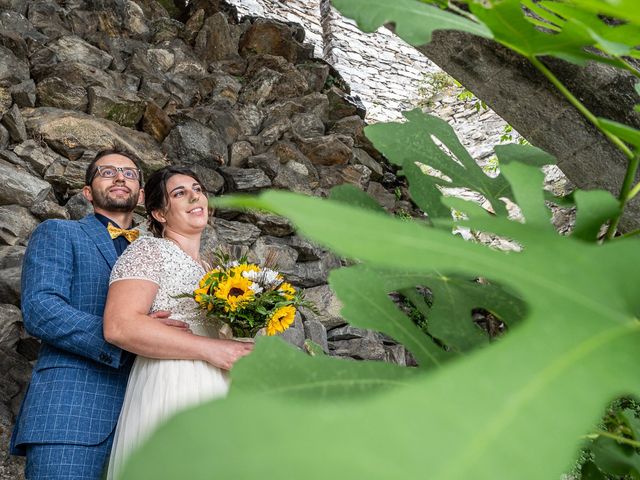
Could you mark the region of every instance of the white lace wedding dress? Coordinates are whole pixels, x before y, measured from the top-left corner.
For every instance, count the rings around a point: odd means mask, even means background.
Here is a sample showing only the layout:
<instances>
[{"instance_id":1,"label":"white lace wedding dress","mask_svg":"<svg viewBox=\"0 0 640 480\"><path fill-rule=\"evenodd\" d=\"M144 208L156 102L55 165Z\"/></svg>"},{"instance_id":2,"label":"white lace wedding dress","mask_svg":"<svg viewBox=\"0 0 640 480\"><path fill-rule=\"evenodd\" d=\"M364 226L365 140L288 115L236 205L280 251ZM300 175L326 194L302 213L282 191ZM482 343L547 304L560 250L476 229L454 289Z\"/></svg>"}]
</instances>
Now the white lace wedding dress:
<instances>
[{"instance_id":1,"label":"white lace wedding dress","mask_svg":"<svg viewBox=\"0 0 640 480\"><path fill-rule=\"evenodd\" d=\"M228 379L225 373L203 361L179 360L159 360L138 356L133 365L128 382L122 409L116 429L107 475L108 480L116 478L129 455L166 419L180 410L225 395L228 389ZM217 338L218 327L204 313L191 298L174 298L179 294L192 292L206 271L173 242L161 238L142 237L127 248L116 263L112 272L110 282L126 279L147 279L159 285L159 289L150 311L167 310L171 312L171 318L187 322L194 334Z\"/></svg>"}]
</instances>

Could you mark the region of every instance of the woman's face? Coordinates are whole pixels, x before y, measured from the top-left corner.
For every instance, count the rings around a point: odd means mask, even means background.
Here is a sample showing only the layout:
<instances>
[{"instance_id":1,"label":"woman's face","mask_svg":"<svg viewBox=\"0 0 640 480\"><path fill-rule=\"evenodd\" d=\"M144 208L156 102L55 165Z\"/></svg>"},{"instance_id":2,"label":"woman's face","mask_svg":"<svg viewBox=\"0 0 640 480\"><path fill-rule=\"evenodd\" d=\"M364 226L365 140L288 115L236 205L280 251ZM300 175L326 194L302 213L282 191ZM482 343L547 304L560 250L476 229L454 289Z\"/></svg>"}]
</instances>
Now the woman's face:
<instances>
[{"instance_id":1,"label":"woman's face","mask_svg":"<svg viewBox=\"0 0 640 480\"><path fill-rule=\"evenodd\" d=\"M166 183L166 190L168 194L167 208L162 212L159 211L153 212L160 216L159 221L163 220L166 230L173 231L184 234L200 232L206 227L208 220L208 200L201 185L193 178L187 175L177 174L169 178Z\"/></svg>"}]
</instances>

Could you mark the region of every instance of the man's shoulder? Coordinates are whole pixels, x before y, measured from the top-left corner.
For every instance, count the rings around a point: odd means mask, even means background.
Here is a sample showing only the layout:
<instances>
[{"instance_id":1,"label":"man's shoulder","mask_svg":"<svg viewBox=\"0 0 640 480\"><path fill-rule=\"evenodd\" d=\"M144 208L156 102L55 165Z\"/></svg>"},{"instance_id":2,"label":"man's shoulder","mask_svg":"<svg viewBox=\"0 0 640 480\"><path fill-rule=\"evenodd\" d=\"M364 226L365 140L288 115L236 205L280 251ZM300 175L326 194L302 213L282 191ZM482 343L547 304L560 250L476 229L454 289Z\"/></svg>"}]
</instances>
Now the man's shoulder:
<instances>
[{"instance_id":1,"label":"man's shoulder","mask_svg":"<svg viewBox=\"0 0 640 480\"><path fill-rule=\"evenodd\" d=\"M48 219L39 224L35 230L34 235L54 235L67 234L71 235L79 233L83 230L83 225L91 223L91 216L89 216L79 220L55 219Z\"/></svg>"}]
</instances>

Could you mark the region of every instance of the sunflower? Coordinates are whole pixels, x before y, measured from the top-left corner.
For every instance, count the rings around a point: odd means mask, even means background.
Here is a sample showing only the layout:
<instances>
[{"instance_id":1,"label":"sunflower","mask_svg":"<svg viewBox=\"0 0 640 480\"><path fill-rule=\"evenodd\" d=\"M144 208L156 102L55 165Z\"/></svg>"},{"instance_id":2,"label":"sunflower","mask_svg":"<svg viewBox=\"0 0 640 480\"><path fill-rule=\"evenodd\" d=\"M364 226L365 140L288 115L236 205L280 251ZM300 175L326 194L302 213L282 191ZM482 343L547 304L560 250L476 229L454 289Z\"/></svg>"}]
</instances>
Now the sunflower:
<instances>
[{"instance_id":1,"label":"sunflower","mask_svg":"<svg viewBox=\"0 0 640 480\"><path fill-rule=\"evenodd\" d=\"M193 293L194 297L194 298L197 303L201 305L204 305L208 303L208 287L204 287L196 289Z\"/></svg>"},{"instance_id":2,"label":"sunflower","mask_svg":"<svg viewBox=\"0 0 640 480\"><path fill-rule=\"evenodd\" d=\"M290 284L286 282L283 282L278 288L278 292L280 292L283 297L287 300L292 300L294 297L296 292L294 287Z\"/></svg>"},{"instance_id":3,"label":"sunflower","mask_svg":"<svg viewBox=\"0 0 640 480\"><path fill-rule=\"evenodd\" d=\"M214 280L215 280L217 276L221 271L220 269L215 269L206 273L199 282L199 286L201 290L202 289L206 287L209 287Z\"/></svg>"},{"instance_id":4,"label":"sunflower","mask_svg":"<svg viewBox=\"0 0 640 480\"><path fill-rule=\"evenodd\" d=\"M243 263L229 269L228 272L229 276L242 276L242 273L251 271L256 272L260 272L260 268L254 264L249 264Z\"/></svg>"},{"instance_id":5,"label":"sunflower","mask_svg":"<svg viewBox=\"0 0 640 480\"><path fill-rule=\"evenodd\" d=\"M288 305L278 309L271 317L266 327L267 335L270 336L277 334L275 333L283 332L294 322L296 310L294 306Z\"/></svg>"},{"instance_id":6,"label":"sunflower","mask_svg":"<svg viewBox=\"0 0 640 480\"><path fill-rule=\"evenodd\" d=\"M240 275L236 275L232 277L230 276L218 284L214 293L216 297L226 301L225 311L235 311L240 308L241 308L243 303L251 301L254 297L254 293L251 287L252 282Z\"/></svg>"}]
</instances>

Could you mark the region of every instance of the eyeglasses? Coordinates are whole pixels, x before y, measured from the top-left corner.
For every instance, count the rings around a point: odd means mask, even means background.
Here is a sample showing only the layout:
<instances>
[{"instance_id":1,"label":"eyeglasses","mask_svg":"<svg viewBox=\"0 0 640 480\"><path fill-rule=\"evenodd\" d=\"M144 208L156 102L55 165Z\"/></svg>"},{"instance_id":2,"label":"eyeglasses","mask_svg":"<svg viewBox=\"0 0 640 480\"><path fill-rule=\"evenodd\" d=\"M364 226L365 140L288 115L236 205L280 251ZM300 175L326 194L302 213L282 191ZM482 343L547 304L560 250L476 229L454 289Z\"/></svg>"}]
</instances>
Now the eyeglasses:
<instances>
[{"instance_id":1,"label":"eyeglasses","mask_svg":"<svg viewBox=\"0 0 640 480\"><path fill-rule=\"evenodd\" d=\"M136 168L132 167L119 167L108 165L97 166L93 176L92 181L97 175L103 178L115 178L120 171L126 180L130 180L134 181L140 179L140 170Z\"/></svg>"}]
</instances>

